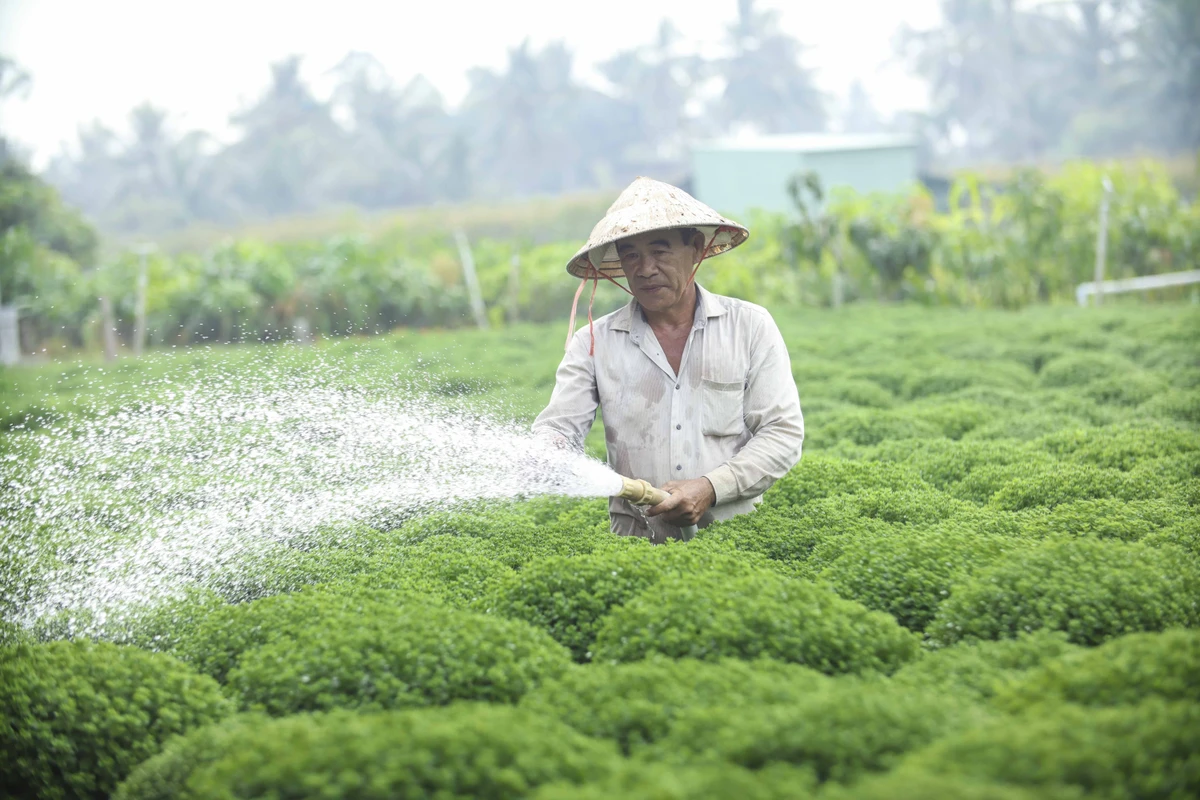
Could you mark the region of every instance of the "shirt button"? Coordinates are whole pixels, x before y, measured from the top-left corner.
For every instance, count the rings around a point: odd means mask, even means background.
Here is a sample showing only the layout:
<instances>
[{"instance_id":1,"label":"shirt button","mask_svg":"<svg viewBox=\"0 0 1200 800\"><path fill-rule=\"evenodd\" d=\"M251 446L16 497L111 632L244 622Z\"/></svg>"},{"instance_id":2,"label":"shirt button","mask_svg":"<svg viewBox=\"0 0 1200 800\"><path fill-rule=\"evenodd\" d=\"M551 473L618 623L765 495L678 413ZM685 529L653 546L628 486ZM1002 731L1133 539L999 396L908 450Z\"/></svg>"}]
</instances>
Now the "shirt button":
<instances>
[{"instance_id":1,"label":"shirt button","mask_svg":"<svg viewBox=\"0 0 1200 800\"><path fill-rule=\"evenodd\" d=\"M678 470L676 471L681 471L682 469L682 465L677 465L676 469Z\"/></svg>"},{"instance_id":2,"label":"shirt button","mask_svg":"<svg viewBox=\"0 0 1200 800\"><path fill-rule=\"evenodd\" d=\"M674 427L676 427L676 430L681 430L681 424L678 424Z\"/></svg>"},{"instance_id":3,"label":"shirt button","mask_svg":"<svg viewBox=\"0 0 1200 800\"><path fill-rule=\"evenodd\" d=\"M680 389L680 384L676 384L674 388L677 390Z\"/></svg>"}]
</instances>

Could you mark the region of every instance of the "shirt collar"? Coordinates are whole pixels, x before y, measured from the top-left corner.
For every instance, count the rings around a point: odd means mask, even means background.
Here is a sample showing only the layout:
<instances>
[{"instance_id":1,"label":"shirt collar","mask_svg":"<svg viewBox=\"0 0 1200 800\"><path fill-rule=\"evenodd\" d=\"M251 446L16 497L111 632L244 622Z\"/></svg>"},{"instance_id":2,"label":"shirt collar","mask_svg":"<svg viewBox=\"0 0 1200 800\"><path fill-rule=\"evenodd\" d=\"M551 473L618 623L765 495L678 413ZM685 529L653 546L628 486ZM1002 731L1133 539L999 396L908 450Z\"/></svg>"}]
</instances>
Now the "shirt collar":
<instances>
[{"instance_id":1,"label":"shirt collar","mask_svg":"<svg viewBox=\"0 0 1200 800\"><path fill-rule=\"evenodd\" d=\"M693 329L701 329L706 327L708 319L721 316L727 312L727 308L718 296L711 294L696 283L698 301ZM641 327L647 324L643 312L635 299L631 299L626 305L617 311L610 326L612 330L631 333L635 327Z\"/></svg>"}]
</instances>

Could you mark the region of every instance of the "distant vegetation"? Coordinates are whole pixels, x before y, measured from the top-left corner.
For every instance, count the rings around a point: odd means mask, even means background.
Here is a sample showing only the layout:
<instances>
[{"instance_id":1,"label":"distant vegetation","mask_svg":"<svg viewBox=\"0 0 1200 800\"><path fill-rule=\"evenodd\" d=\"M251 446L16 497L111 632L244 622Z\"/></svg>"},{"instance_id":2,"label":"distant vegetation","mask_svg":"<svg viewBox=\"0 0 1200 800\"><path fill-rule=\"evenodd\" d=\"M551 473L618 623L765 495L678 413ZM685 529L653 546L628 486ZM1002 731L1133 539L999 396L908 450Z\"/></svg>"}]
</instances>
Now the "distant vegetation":
<instances>
[{"instance_id":1,"label":"distant vegetation","mask_svg":"<svg viewBox=\"0 0 1200 800\"><path fill-rule=\"evenodd\" d=\"M764 133L836 130L850 132L899 131L920 137L928 168L1121 156L1142 153L1195 153L1200 142L1200 10L1194 0L942 0L940 25L930 30L902 30L896 38L896 60L929 85L931 105L927 113L884 119L860 84L835 99L816 89L814 66L802 63L803 43L781 32L777 14L750 0L737 0L737 16L718 47L699 52L666 20L622 45L598 68L603 80L595 88L579 81L572 51L560 41L538 49L526 43L512 49L504 67L469 69L469 91L459 107L450 107L432 84L419 75L396 80L370 54L350 53L333 73L330 93L321 94L305 81L298 56L274 64L267 92L232 116L233 139L219 143L206 131L180 129L163 110L147 105L131 110L127 134L95 122L81 129L77 142L53 160L45 177L108 234L159 234L197 224L231 224L345 208L378 210L443 203L560 194L622 185L639 173L676 181L686 179L689 144L699 139L750 129ZM22 75L10 62L0 77L0 91L22 85Z\"/></svg>"},{"instance_id":2,"label":"distant vegetation","mask_svg":"<svg viewBox=\"0 0 1200 800\"><path fill-rule=\"evenodd\" d=\"M581 242L570 230L587 230L608 198L580 195L556 204L415 211L380 219L359 218L341 234L326 230L307 238L302 223L258 229L277 240L246 236L196 250L123 254L86 271L66 254L56 254L48 270L37 259L9 261L3 285L6 301L21 304L24 349L99 348L102 321L97 296L111 297L119 337L128 345L134 333L138 277L145 259L148 339L151 346L292 339L295 325L322 338L383 332L400 327L451 327L474 324L453 231L460 227L473 232L472 251L490 324L563 319L577 285L563 269ZM998 185L966 173L951 187L949 211L940 212L924 189L893 195L834 194L819 205L811 201L824 193L815 182L798 180L796 217L758 215L746 220L753 233L747 245L704 264L698 279L706 288L776 308L837 305L865 301L908 301L931 305L1014 308L1038 302L1072 302L1075 285L1093 276L1102 175L1112 179L1107 276L1120 277L1181 270L1200 260L1200 206L1185 203L1160 165L1150 161L1126 166L1079 162L1050 175L1022 170ZM598 314L625 302L625 295L607 286L597 294ZM36 229L22 223L10 228L4 241L37 242ZM49 219L76 219L52 203L46 212ZM1179 297L1183 289L1159 292L1157 297ZM77 251L83 264L92 251Z\"/></svg>"}]
</instances>

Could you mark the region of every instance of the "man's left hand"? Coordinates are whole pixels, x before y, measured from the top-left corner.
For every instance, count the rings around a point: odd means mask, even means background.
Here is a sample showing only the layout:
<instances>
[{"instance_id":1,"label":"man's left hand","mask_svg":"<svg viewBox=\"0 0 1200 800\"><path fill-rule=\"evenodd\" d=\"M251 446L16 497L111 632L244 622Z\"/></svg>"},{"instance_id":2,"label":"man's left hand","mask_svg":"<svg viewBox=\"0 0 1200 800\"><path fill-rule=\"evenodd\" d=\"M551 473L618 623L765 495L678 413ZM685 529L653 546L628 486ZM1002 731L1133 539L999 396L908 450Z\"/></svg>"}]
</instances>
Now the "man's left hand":
<instances>
[{"instance_id":1,"label":"man's left hand","mask_svg":"<svg viewBox=\"0 0 1200 800\"><path fill-rule=\"evenodd\" d=\"M647 516L653 517L661 515L664 521L680 527L697 524L705 512L714 504L716 499L714 488L706 477L690 480L669 482L660 487L670 495L665 501L648 509Z\"/></svg>"}]
</instances>

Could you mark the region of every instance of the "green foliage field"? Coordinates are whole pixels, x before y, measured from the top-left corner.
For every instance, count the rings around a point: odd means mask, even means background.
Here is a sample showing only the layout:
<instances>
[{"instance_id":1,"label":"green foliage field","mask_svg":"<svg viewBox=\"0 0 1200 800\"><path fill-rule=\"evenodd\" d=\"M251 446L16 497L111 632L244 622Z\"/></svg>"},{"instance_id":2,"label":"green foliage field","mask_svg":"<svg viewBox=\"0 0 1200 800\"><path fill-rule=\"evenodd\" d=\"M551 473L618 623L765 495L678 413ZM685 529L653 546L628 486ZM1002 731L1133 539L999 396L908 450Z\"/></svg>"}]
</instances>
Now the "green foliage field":
<instances>
[{"instance_id":1,"label":"green foliage field","mask_svg":"<svg viewBox=\"0 0 1200 800\"><path fill-rule=\"evenodd\" d=\"M767 493L758 512L710 526L691 542L658 547L608 534L604 501L546 498L455 508L373 529L356 520L257 565L253 583L180 601L160 615L101 636L119 643L65 642L62 623L27 631L11 624L30 565L1 547L0 746L17 756L0 765L0 794L69 798L714 797L1187 798L1200 792L1200 311L1191 305L1111 306L1098 309L1036 307L1014 312L969 312L908 306L773 310L788 344L808 426L804 460ZM0 455L36 436L163 396L167 381L224 380L340 366L333 379L385 391L403 379L466 409L529 421L547 399L562 346L559 325L527 325L491 332L410 331L331 342L179 350L115 364L57 363L0 372ZM599 421L588 448L604 454Z\"/></svg>"}]
</instances>

